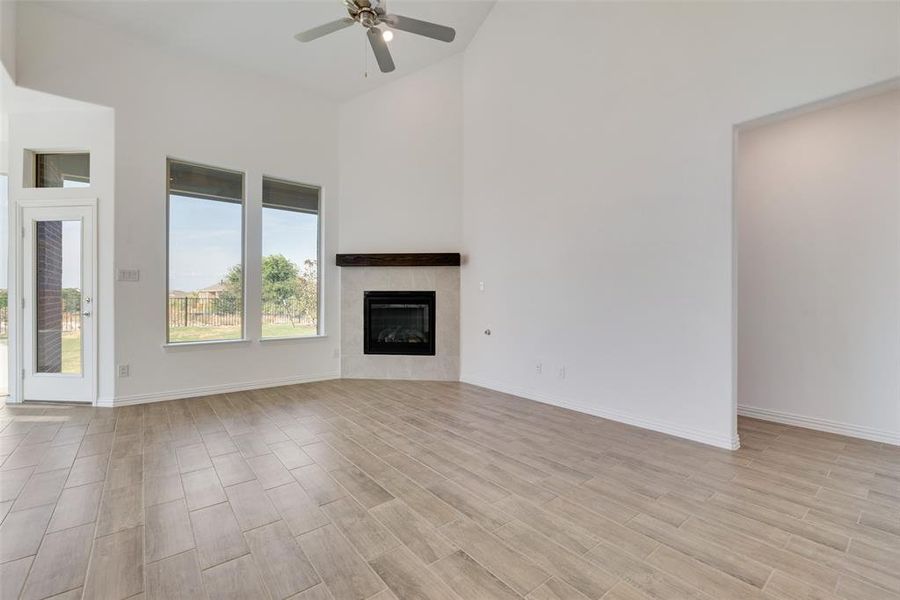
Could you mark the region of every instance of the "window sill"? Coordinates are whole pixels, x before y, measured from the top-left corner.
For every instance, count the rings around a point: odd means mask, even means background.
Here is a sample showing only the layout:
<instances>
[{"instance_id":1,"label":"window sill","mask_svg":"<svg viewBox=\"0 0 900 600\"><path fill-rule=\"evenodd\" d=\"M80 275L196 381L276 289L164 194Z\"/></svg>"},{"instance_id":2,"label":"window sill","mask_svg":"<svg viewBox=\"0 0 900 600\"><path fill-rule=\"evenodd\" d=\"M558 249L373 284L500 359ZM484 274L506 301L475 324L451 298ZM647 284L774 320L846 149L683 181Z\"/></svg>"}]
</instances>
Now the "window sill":
<instances>
[{"instance_id":1,"label":"window sill","mask_svg":"<svg viewBox=\"0 0 900 600\"><path fill-rule=\"evenodd\" d=\"M247 344L251 341L245 337L240 339L226 340L212 340L198 341L176 342L168 342L163 344L163 348L167 350L181 348L192 348L208 346L243 344Z\"/></svg>"},{"instance_id":2,"label":"window sill","mask_svg":"<svg viewBox=\"0 0 900 600\"><path fill-rule=\"evenodd\" d=\"M311 340L324 339L329 336L326 334L316 334L318 335L296 336L270 337L259 338L260 343L264 343L286 341L294 341Z\"/></svg>"}]
</instances>

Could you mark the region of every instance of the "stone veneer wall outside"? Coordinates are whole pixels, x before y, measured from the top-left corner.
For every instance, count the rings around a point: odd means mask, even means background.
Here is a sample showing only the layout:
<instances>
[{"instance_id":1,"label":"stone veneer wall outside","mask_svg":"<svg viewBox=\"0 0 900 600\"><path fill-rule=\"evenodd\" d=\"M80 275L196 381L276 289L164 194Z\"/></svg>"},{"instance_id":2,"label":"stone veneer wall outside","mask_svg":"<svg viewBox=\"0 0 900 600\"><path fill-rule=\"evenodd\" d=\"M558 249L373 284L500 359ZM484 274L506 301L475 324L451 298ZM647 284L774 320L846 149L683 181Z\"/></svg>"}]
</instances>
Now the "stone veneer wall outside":
<instances>
[{"instance_id":1,"label":"stone veneer wall outside","mask_svg":"<svg viewBox=\"0 0 900 600\"><path fill-rule=\"evenodd\" d=\"M343 378L356 378L440 380L458 381L459 377L459 363L460 267L342 267L341 272L341 368ZM367 355L363 353L363 295L365 291L436 291L436 356L423 356Z\"/></svg>"},{"instance_id":2,"label":"stone veneer wall outside","mask_svg":"<svg viewBox=\"0 0 900 600\"><path fill-rule=\"evenodd\" d=\"M60 373L62 369L62 264L63 260L62 241L62 221L38 221L36 228L36 308L37 348L36 353L37 367L36 371L42 373Z\"/></svg>"}]
</instances>

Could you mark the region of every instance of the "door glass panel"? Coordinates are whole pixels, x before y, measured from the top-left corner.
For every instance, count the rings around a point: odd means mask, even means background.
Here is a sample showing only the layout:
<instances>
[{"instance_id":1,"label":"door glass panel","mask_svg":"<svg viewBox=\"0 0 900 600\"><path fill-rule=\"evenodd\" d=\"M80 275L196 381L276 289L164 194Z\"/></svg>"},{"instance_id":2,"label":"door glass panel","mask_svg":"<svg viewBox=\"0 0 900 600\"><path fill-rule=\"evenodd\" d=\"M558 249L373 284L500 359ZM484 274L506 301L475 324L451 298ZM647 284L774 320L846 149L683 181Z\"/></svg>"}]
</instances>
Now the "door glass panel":
<instances>
[{"instance_id":1,"label":"door glass panel","mask_svg":"<svg viewBox=\"0 0 900 600\"><path fill-rule=\"evenodd\" d=\"M81 222L77 220L37 221L35 233L35 275L36 371L40 373L58 373L77 374L82 372L82 349L81 328L82 324L81 241Z\"/></svg>"},{"instance_id":2,"label":"door glass panel","mask_svg":"<svg viewBox=\"0 0 900 600\"><path fill-rule=\"evenodd\" d=\"M7 265L6 254L2 249L8 248L8 231L7 222L8 216L7 189L8 179L5 174L0 174L0 397L8 395L9 350L8 343L9 328L8 313Z\"/></svg>"}]
</instances>

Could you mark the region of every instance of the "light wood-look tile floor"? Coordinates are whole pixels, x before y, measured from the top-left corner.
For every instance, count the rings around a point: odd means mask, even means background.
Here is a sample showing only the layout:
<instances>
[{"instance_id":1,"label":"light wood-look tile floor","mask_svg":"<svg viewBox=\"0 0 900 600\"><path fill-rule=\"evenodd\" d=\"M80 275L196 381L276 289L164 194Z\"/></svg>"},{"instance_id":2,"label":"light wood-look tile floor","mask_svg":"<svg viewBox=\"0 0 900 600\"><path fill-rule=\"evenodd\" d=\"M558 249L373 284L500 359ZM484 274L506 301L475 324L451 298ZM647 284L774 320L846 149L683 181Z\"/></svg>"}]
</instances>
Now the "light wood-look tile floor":
<instances>
[{"instance_id":1,"label":"light wood-look tile floor","mask_svg":"<svg viewBox=\"0 0 900 600\"><path fill-rule=\"evenodd\" d=\"M6 598L212 598L333 600L446 599L781 599L900 599L900 448L741 418L742 450L728 452L467 385L451 383L343 380L111 409L30 405L0 409L0 597Z\"/></svg>"}]
</instances>

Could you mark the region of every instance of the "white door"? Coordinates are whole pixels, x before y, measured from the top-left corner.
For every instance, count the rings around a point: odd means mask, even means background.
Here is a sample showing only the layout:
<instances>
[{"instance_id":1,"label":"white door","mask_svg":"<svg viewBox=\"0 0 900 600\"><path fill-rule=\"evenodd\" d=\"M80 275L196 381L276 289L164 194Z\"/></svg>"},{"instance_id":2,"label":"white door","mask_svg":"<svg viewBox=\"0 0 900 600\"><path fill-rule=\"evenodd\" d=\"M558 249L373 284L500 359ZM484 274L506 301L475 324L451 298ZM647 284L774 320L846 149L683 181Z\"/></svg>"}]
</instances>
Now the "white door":
<instances>
[{"instance_id":1,"label":"white door","mask_svg":"<svg viewBox=\"0 0 900 600\"><path fill-rule=\"evenodd\" d=\"M89 206L44 206L23 208L23 320L22 353L24 401L94 402L95 398L95 303L94 208Z\"/></svg>"}]
</instances>

